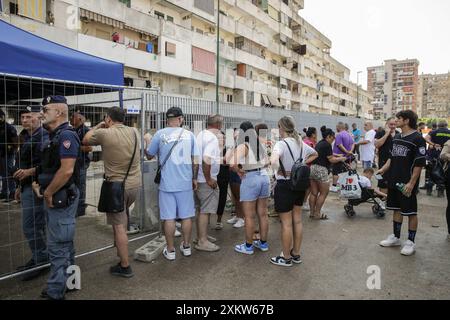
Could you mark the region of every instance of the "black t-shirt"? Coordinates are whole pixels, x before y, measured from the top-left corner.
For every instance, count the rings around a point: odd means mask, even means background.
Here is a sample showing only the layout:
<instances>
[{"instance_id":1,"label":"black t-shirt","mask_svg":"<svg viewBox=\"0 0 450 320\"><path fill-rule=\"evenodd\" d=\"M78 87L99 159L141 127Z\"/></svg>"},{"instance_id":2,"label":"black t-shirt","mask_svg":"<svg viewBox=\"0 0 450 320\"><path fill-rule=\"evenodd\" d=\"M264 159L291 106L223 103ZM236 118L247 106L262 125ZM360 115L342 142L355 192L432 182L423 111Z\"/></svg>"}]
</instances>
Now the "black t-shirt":
<instances>
[{"instance_id":1,"label":"black t-shirt","mask_svg":"<svg viewBox=\"0 0 450 320\"><path fill-rule=\"evenodd\" d=\"M4 157L6 154L9 155L13 155L16 148L13 143L13 139L18 137L17 131L14 126L6 122L2 123L4 124L0 124L0 156Z\"/></svg>"},{"instance_id":2,"label":"black t-shirt","mask_svg":"<svg viewBox=\"0 0 450 320\"><path fill-rule=\"evenodd\" d=\"M378 149L379 167L380 169L386 163L390 156L390 151L391 153L393 143L393 139L392 135L389 135L386 140L384 144ZM386 133L384 129L376 132L375 138L377 140L383 138L385 134ZM398 130L397 132L396 130L396 134L399 134Z\"/></svg>"},{"instance_id":3,"label":"black t-shirt","mask_svg":"<svg viewBox=\"0 0 450 320\"><path fill-rule=\"evenodd\" d=\"M322 141L318 142L315 148L318 154L318 158L317 159L313 161L313 164L319 165L325 167L329 169L331 164L328 159L329 156L333 155L332 148L332 146L325 140L320 140Z\"/></svg>"},{"instance_id":4,"label":"black t-shirt","mask_svg":"<svg viewBox=\"0 0 450 320\"><path fill-rule=\"evenodd\" d=\"M391 162L390 168L388 174L389 175L388 182L390 188L395 188L396 183L408 183L412 175L414 167L424 167L426 164L426 144L425 140L419 132L415 131L403 137L400 133L394 136L391 154L390 156ZM418 180L415 187L416 190L420 181Z\"/></svg>"},{"instance_id":5,"label":"black t-shirt","mask_svg":"<svg viewBox=\"0 0 450 320\"><path fill-rule=\"evenodd\" d=\"M440 128L438 129L433 131L429 133L432 142L438 144L442 147L443 147L445 143L449 140L450 140L450 130L447 128ZM433 148L429 148L429 153L430 157L434 158L438 158L441 152Z\"/></svg>"},{"instance_id":6,"label":"black t-shirt","mask_svg":"<svg viewBox=\"0 0 450 320\"><path fill-rule=\"evenodd\" d=\"M80 154L78 160L80 167L83 168L88 167L90 163L89 153L87 152L80 151ZM75 129L76 132L80 140L80 142L82 141L85 135L89 130L89 128L84 125L81 125L79 128Z\"/></svg>"}]
</instances>

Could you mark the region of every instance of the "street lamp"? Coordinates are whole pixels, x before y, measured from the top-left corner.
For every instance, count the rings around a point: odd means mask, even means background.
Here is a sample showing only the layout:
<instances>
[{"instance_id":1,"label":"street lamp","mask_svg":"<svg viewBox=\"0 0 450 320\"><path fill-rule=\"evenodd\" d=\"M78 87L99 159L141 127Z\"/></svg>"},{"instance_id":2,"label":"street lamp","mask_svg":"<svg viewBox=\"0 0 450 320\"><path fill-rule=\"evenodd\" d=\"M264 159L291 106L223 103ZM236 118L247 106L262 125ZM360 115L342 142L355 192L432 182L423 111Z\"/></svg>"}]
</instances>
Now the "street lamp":
<instances>
[{"instance_id":1,"label":"street lamp","mask_svg":"<svg viewBox=\"0 0 450 320\"><path fill-rule=\"evenodd\" d=\"M219 49L220 51L220 0L217 0L217 18L216 39L216 112L218 115L219 111L219 72L220 54Z\"/></svg>"},{"instance_id":2,"label":"street lamp","mask_svg":"<svg viewBox=\"0 0 450 320\"><path fill-rule=\"evenodd\" d=\"M359 103L359 76L362 72L363 71L358 71L357 74L357 102L356 106L357 112L357 119L359 116L359 111L361 108L360 104Z\"/></svg>"}]
</instances>

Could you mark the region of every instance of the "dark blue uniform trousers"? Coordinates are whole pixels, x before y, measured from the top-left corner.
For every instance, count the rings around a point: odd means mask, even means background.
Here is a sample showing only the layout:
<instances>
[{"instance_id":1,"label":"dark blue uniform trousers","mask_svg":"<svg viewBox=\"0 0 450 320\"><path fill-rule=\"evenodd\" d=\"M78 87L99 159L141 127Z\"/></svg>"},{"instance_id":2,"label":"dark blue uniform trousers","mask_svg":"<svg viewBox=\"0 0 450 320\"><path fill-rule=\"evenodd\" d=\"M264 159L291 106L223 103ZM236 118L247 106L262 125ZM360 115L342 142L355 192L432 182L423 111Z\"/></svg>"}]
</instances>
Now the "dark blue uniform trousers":
<instances>
[{"instance_id":1,"label":"dark blue uniform trousers","mask_svg":"<svg viewBox=\"0 0 450 320\"><path fill-rule=\"evenodd\" d=\"M38 198L33 191L31 185L26 185L22 187L21 197L22 207L22 225L24 234L28 242L32 255L32 259L35 264L47 263L48 261L46 242L46 218L44 209L43 200Z\"/></svg>"},{"instance_id":2,"label":"dark blue uniform trousers","mask_svg":"<svg viewBox=\"0 0 450 320\"><path fill-rule=\"evenodd\" d=\"M47 245L49 258L51 266L50 273L47 283L47 294L54 299L63 299L66 289L66 283L69 276L66 271L69 266L74 264L75 260L74 238L75 232L75 221L79 198L79 193L77 189L77 195L70 205L64 208L48 208L45 203L45 208L47 212L48 237L48 241Z\"/></svg>"}]
</instances>

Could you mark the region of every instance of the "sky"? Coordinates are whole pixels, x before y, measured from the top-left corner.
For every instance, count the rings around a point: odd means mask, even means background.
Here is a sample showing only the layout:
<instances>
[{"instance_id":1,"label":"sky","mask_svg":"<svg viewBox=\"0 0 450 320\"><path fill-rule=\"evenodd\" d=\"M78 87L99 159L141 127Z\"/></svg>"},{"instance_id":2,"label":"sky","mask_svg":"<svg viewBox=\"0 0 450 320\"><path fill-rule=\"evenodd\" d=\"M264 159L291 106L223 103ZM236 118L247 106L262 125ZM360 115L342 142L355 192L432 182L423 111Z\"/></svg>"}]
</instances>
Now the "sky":
<instances>
[{"instance_id":1,"label":"sky","mask_svg":"<svg viewBox=\"0 0 450 320\"><path fill-rule=\"evenodd\" d=\"M332 41L331 56L351 69L351 81L357 82L357 71L364 71L359 77L359 82L365 89L367 85L367 67L381 65L384 60L414 58L420 60L419 73L445 73L450 71L450 0L305 0L305 8L298 13Z\"/></svg>"}]
</instances>

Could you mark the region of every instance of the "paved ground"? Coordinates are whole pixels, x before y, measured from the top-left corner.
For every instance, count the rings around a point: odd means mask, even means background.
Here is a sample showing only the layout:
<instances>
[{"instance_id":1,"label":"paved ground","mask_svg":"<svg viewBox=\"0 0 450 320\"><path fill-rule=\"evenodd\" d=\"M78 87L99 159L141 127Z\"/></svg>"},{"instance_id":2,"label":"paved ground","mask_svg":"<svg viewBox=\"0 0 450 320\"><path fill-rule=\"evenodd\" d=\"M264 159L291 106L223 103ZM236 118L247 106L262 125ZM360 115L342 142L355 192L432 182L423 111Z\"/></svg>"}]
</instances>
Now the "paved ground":
<instances>
[{"instance_id":1,"label":"paved ground","mask_svg":"<svg viewBox=\"0 0 450 320\"><path fill-rule=\"evenodd\" d=\"M243 230L237 230L228 225L221 231L212 230L211 234L216 237L222 249L216 253L201 253L194 250L192 257L186 258L177 253L177 261L170 262L161 257L152 263L133 262L134 278L129 279L115 278L108 273L109 266L116 263L115 251L111 250L78 259L77 263L82 268L82 290L68 295L67 299L450 299L450 242L446 238L445 208L446 200L420 194L419 199L420 215L416 255L409 257L400 256L400 248L381 248L377 243L392 232L391 213L380 221L374 217L368 204L356 207L357 215L350 221L344 213L343 203L334 194L327 199L326 210L331 219L327 221L312 221L308 219L308 212L304 213L304 227L303 264L288 268L274 266L269 263L269 258L280 252L279 223L278 218L270 218L270 231L269 238L271 249L268 253L256 252L255 256L243 256L233 252L233 245L243 240ZM79 252L94 245L100 246L108 243L110 232L109 228L100 224L101 218L89 217L81 220L77 237ZM0 282L0 299L36 299L45 284L44 276L30 282L22 282L16 279ZM368 277L367 268L372 265L380 266L381 273L381 290L369 290L366 285ZM147 241L141 241L130 245L131 252ZM402 239L407 238L407 224L403 225Z\"/></svg>"}]
</instances>

